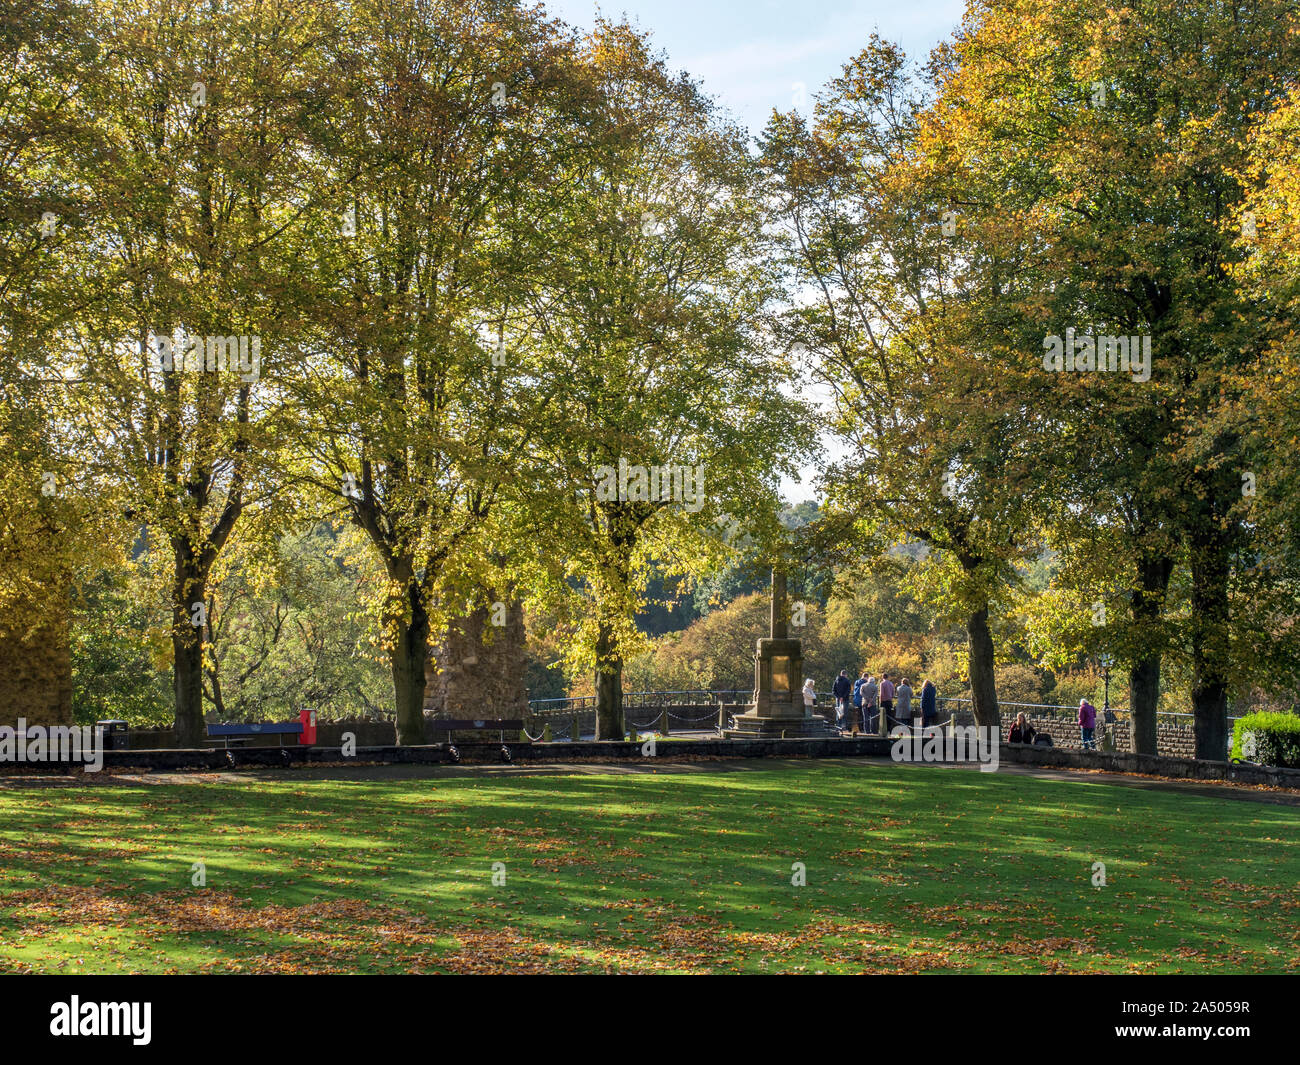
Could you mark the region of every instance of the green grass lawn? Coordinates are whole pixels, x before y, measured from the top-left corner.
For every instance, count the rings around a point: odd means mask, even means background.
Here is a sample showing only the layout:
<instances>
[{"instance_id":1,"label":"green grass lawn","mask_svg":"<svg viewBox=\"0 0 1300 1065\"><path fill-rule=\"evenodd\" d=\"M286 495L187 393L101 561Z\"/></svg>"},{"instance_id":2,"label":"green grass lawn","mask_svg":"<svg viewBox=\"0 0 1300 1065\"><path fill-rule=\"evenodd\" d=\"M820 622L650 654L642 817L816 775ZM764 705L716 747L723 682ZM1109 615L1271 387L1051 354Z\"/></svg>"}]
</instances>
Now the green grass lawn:
<instances>
[{"instance_id":1,"label":"green grass lawn","mask_svg":"<svg viewBox=\"0 0 1300 1065\"><path fill-rule=\"evenodd\" d=\"M1293 807L1140 790L1088 781L1040 781L1020 776L866 762L718 772L384 780L308 780L287 772L271 781L219 776L198 784L0 789L0 971L76 972L311 971L425 971L1070 972L1075 971L1280 972L1300 970L1300 811ZM1105 862L1107 886L1092 887L1092 863ZM191 886L193 862L206 864L206 887ZM806 886L791 885L795 861L806 865ZM505 863L505 885L493 885L494 862Z\"/></svg>"}]
</instances>

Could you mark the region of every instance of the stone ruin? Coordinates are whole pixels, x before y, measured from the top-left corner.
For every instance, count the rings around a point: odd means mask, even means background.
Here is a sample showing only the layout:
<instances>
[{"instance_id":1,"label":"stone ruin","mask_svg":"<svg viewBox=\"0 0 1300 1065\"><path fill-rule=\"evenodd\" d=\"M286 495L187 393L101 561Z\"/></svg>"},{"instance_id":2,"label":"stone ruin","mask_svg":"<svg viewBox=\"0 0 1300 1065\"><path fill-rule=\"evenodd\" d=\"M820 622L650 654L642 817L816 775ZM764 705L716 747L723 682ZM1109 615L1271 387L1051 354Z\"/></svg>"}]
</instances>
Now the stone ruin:
<instances>
[{"instance_id":1,"label":"stone ruin","mask_svg":"<svg viewBox=\"0 0 1300 1065\"><path fill-rule=\"evenodd\" d=\"M441 641L432 646L427 667L425 713L459 719L520 718L527 715L528 693L525 684L526 638L522 605L507 598L496 605L489 603L454 621Z\"/></svg>"},{"instance_id":2,"label":"stone ruin","mask_svg":"<svg viewBox=\"0 0 1300 1065\"><path fill-rule=\"evenodd\" d=\"M15 726L20 717L29 725L72 725L72 669L71 665L69 617L66 605L58 616L28 632L18 625L0 627L0 725ZM16 621L25 612L19 611L12 621Z\"/></svg>"}]
</instances>

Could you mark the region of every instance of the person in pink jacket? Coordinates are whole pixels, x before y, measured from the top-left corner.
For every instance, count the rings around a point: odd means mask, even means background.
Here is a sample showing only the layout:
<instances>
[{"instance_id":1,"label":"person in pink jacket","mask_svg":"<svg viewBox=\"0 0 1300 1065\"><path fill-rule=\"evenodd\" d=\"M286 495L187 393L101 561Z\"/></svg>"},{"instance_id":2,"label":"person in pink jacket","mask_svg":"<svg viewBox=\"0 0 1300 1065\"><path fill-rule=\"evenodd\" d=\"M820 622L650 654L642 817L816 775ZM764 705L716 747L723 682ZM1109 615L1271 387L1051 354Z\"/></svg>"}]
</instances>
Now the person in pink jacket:
<instances>
[{"instance_id":1,"label":"person in pink jacket","mask_svg":"<svg viewBox=\"0 0 1300 1065\"><path fill-rule=\"evenodd\" d=\"M889 723L893 720L895 686L888 673L883 673L879 688L880 709L882 714L886 715L886 731L889 727Z\"/></svg>"},{"instance_id":2,"label":"person in pink jacket","mask_svg":"<svg viewBox=\"0 0 1300 1065\"><path fill-rule=\"evenodd\" d=\"M1095 707L1085 698L1081 700L1078 712L1078 722L1081 732L1083 749L1096 750L1094 735L1097 711Z\"/></svg>"}]
</instances>

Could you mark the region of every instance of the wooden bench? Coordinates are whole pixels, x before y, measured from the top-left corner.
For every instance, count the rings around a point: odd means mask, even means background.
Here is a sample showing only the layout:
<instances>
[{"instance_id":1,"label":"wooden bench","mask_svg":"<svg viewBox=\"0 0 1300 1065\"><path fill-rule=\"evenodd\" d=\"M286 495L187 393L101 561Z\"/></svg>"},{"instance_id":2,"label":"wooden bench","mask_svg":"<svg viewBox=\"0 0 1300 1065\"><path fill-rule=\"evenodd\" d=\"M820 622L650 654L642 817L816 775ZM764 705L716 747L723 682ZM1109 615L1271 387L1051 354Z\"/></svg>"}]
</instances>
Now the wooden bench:
<instances>
[{"instance_id":1,"label":"wooden bench","mask_svg":"<svg viewBox=\"0 0 1300 1065\"><path fill-rule=\"evenodd\" d=\"M302 735L303 725L299 722L280 722L278 723L261 723L207 724L207 735L211 738L218 738L224 741L225 748L229 748L233 738L238 743L246 739L263 735L278 735L280 746L284 746L283 736L288 735Z\"/></svg>"},{"instance_id":2,"label":"wooden bench","mask_svg":"<svg viewBox=\"0 0 1300 1065\"><path fill-rule=\"evenodd\" d=\"M512 763L512 756L504 738L505 731L522 731L525 723L522 719L439 719L428 719L434 733L447 732L447 749L452 761L458 764L461 760L460 752L452 742L452 731L498 731L501 757L504 762Z\"/></svg>"}]
</instances>

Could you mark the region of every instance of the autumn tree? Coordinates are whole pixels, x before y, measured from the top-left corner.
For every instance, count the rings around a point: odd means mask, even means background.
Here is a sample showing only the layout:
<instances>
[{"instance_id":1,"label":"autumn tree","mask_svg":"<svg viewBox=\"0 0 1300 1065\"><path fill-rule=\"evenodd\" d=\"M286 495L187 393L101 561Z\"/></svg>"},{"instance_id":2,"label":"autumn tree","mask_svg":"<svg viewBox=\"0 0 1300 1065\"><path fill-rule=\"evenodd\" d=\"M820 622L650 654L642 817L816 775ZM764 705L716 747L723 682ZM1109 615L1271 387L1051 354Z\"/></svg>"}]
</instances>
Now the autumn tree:
<instances>
[{"instance_id":1,"label":"autumn tree","mask_svg":"<svg viewBox=\"0 0 1300 1065\"><path fill-rule=\"evenodd\" d=\"M564 602L575 627L569 651L572 668L595 673L598 740L623 737L622 677L625 658L642 647L635 623L654 564L691 581L728 556L728 535L776 529L778 474L792 471L814 444L813 428L799 404L781 391L790 379L788 361L767 346L760 325L772 282L764 263L763 213L743 133L720 116L690 78L670 73L645 36L626 26L602 22L583 44L582 59L599 105L589 116L588 144L565 175L576 192L564 215L565 242L554 254L550 276L531 290L526 308L533 339L557 388L527 478L542 490L527 505L527 517L544 536L534 595Z\"/></svg>"},{"instance_id":2,"label":"autumn tree","mask_svg":"<svg viewBox=\"0 0 1300 1065\"><path fill-rule=\"evenodd\" d=\"M107 0L91 7L100 55L83 67L81 87L88 123L69 134L65 165L78 244L78 270L84 290L79 312L60 338L83 380L78 424L84 463L121 484L131 520L167 545L171 558L170 600L175 726L182 743L199 745L202 735L202 685L209 575L253 493L258 469L277 432L269 379L284 372L283 326L274 285L276 257L301 212L297 189L304 145L302 115L316 105L309 75L323 27L296 5L243 2L212 8L167 0L129 6Z\"/></svg>"},{"instance_id":3,"label":"autumn tree","mask_svg":"<svg viewBox=\"0 0 1300 1065\"><path fill-rule=\"evenodd\" d=\"M68 678L70 588L113 559L111 541L116 533L110 485L82 465L73 427L80 402L75 372L62 357L57 338L77 313L83 293L78 278L78 223L70 208L77 189L62 164L74 132L88 117L82 93L85 66L98 54L92 24L81 18L78 5L57 2L39 6L0 4L0 446L6 459L0 471L0 637L9 652L49 666L51 692L28 692L34 701L19 704L29 713L44 707L55 721L67 712L68 690L53 674Z\"/></svg>"},{"instance_id":4,"label":"autumn tree","mask_svg":"<svg viewBox=\"0 0 1300 1065\"><path fill-rule=\"evenodd\" d=\"M952 164L927 109L928 91L896 47L875 38L817 98L811 127L796 113L774 115L764 136L765 161L783 225L783 256L795 298L781 325L786 345L805 356L808 368L829 389L834 401L834 428L849 452L826 476L834 501L854 522L860 551L871 556L908 541L928 545L926 591L968 633L970 686L976 719L984 725L999 721L994 676L993 617L1016 580L1015 564L1037 545L1030 503L1038 463L1020 375L1007 372L1005 354L1014 337L1001 319L1003 303L1034 262L1002 234L980 232L971 212L997 195L994 187Z\"/></svg>"},{"instance_id":5,"label":"autumn tree","mask_svg":"<svg viewBox=\"0 0 1300 1065\"><path fill-rule=\"evenodd\" d=\"M1251 123L1272 109L1285 85L1275 71L1294 71L1299 43L1281 3L1137 5L1114 10L1102 3L973 3L940 97L945 143L966 173L986 175L1003 193L984 214L1044 249L1028 285L1005 310L1026 343L1037 333L1041 349L1023 348L1018 365L1030 368L1056 337L1124 337L1152 355L1125 370L1043 373L1052 386L1032 388L1039 425L1054 432L1042 468L1055 502L1043 513L1055 541L1065 546L1071 581L1082 588L1110 569L1108 602L1128 609L1110 641L1128 663L1137 750L1153 752L1161 655L1173 646L1191 662L1198 757L1221 758L1226 747L1226 699L1230 688L1263 663L1250 652L1269 613L1256 608L1263 585L1250 574L1256 534L1242 506L1243 436L1217 413L1235 404L1238 378L1260 364L1269 334L1260 308L1231 277L1230 265L1242 256L1230 226L1242 193L1236 173ZM1183 563L1191 580L1185 611L1168 610L1170 578ZM1106 351L1098 347L1091 365L1106 365ZM1086 519L1101 535L1088 536Z\"/></svg>"},{"instance_id":6,"label":"autumn tree","mask_svg":"<svg viewBox=\"0 0 1300 1065\"><path fill-rule=\"evenodd\" d=\"M337 35L320 49L328 65L329 106L311 120L310 225L295 246L306 271L290 296L299 319L297 372L289 385L295 420L284 477L308 484L365 533L388 578L380 603L395 696L398 743L424 743L423 711L430 637L495 567L502 548L494 522L504 489L517 475L521 456L545 413L545 386L531 370L529 349L514 346L516 294L554 241L553 207L569 194L554 176L578 137L567 38L545 15L508 0L453 4L439 0L406 0L331 8Z\"/></svg>"}]
</instances>

